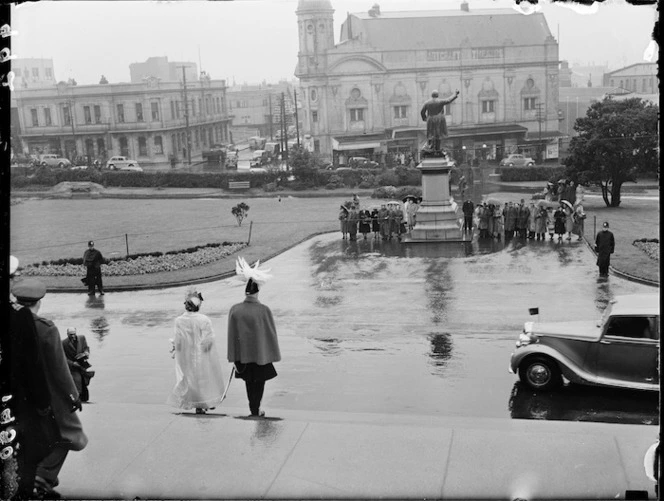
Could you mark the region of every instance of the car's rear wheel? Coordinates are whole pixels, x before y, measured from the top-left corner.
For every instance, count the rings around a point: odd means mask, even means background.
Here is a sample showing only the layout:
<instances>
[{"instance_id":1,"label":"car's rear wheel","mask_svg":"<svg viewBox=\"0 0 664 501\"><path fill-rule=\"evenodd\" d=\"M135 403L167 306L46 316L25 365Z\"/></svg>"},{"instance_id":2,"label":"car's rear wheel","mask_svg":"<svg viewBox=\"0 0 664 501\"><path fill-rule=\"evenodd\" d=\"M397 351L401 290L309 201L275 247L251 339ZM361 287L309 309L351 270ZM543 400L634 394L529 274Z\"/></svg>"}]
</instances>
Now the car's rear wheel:
<instances>
[{"instance_id":1,"label":"car's rear wheel","mask_svg":"<svg viewBox=\"0 0 664 501\"><path fill-rule=\"evenodd\" d=\"M64 163L62 162L61 161L58 165L59 168L64 168Z\"/></svg>"},{"instance_id":2,"label":"car's rear wheel","mask_svg":"<svg viewBox=\"0 0 664 501\"><path fill-rule=\"evenodd\" d=\"M109 167L110 170L115 170L116 168L114 164L110 164Z\"/></svg>"},{"instance_id":3,"label":"car's rear wheel","mask_svg":"<svg viewBox=\"0 0 664 501\"><path fill-rule=\"evenodd\" d=\"M510 167L514 167L514 163L509 163L508 166Z\"/></svg>"},{"instance_id":4,"label":"car's rear wheel","mask_svg":"<svg viewBox=\"0 0 664 501\"><path fill-rule=\"evenodd\" d=\"M562 386L562 376L559 368L555 361L547 357L535 356L525 360L520 364L519 371L519 376L522 382L534 390L551 390Z\"/></svg>"},{"instance_id":5,"label":"car's rear wheel","mask_svg":"<svg viewBox=\"0 0 664 501\"><path fill-rule=\"evenodd\" d=\"M533 164L535 163L531 162L526 165L529 167L531 167L535 165Z\"/></svg>"},{"instance_id":6,"label":"car's rear wheel","mask_svg":"<svg viewBox=\"0 0 664 501\"><path fill-rule=\"evenodd\" d=\"M47 164L46 162L42 162L41 164L44 168L45 166L46 168Z\"/></svg>"}]
</instances>

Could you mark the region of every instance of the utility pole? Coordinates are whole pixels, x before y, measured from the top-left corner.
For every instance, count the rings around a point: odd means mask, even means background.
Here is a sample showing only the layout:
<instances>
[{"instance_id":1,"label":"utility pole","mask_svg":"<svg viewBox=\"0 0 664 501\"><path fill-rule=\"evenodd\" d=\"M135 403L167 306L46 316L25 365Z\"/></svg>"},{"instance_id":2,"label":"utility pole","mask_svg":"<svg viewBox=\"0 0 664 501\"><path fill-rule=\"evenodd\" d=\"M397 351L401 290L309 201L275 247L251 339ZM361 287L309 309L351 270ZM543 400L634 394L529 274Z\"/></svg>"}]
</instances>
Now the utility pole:
<instances>
[{"instance_id":1,"label":"utility pole","mask_svg":"<svg viewBox=\"0 0 664 501\"><path fill-rule=\"evenodd\" d=\"M282 136L284 144L284 156L283 158L286 163L286 169L288 172L288 142L287 129L285 109L285 95L282 91L282 97L281 101L282 109L282 119L283 129Z\"/></svg>"},{"instance_id":2,"label":"utility pole","mask_svg":"<svg viewBox=\"0 0 664 501\"><path fill-rule=\"evenodd\" d=\"M539 127L538 153L538 157L542 158L542 122L544 119L544 113L542 107L544 103L538 102L536 106L537 108L537 119Z\"/></svg>"},{"instance_id":3,"label":"utility pole","mask_svg":"<svg viewBox=\"0 0 664 501\"><path fill-rule=\"evenodd\" d=\"M299 149L300 147L299 124L298 116L297 97L296 89L294 89L294 100L295 110L294 114L296 127L297 141L297 145Z\"/></svg>"},{"instance_id":4,"label":"utility pole","mask_svg":"<svg viewBox=\"0 0 664 501\"><path fill-rule=\"evenodd\" d=\"M272 99L272 94L270 93L268 94L269 120L269 124L268 122L270 139L272 142L273 138L273 116Z\"/></svg>"},{"instance_id":5,"label":"utility pole","mask_svg":"<svg viewBox=\"0 0 664 501\"><path fill-rule=\"evenodd\" d=\"M183 99L184 103L184 107L185 125L186 129L185 133L186 135L187 151L187 157L188 165L191 165L191 141L189 125L188 105L188 101L186 79L185 66L181 64L183 79L183 89L184 95Z\"/></svg>"}]
</instances>

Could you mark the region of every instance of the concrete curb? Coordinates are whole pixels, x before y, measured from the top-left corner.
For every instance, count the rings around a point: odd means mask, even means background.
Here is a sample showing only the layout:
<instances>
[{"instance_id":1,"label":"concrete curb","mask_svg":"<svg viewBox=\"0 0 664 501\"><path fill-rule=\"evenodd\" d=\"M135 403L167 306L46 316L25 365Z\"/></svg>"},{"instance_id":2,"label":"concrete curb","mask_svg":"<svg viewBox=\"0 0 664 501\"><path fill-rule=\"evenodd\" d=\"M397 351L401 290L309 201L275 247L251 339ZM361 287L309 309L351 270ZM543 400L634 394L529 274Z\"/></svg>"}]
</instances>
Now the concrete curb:
<instances>
[{"instance_id":1,"label":"concrete curb","mask_svg":"<svg viewBox=\"0 0 664 501\"><path fill-rule=\"evenodd\" d=\"M610 273L624 279L640 284L659 288L660 282L632 275L617 269L610 265L609 268ZM589 241L584 234L583 240L586 245L596 258L597 254L594 249L594 245Z\"/></svg>"}]
</instances>

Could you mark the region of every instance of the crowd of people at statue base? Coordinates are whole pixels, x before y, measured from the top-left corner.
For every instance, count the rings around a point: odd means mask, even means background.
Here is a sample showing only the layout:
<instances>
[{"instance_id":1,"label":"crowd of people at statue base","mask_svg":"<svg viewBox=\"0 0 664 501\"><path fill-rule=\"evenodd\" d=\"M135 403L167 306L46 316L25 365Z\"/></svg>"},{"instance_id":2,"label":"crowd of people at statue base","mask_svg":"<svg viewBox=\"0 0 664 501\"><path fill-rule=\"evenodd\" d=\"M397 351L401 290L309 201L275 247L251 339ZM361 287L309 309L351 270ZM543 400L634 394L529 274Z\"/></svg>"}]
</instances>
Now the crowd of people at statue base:
<instances>
[{"instance_id":1,"label":"crowd of people at statue base","mask_svg":"<svg viewBox=\"0 0 664 501\"><path fill-rule=\"evenodd\" d=\"M338 216L342 238L352 241L357 241L358 233L362 235L365 240L373 233L373 239L391 240L393 237L400 241L405 233L411 231L416 221L416 213L422 198L414 197L409 197L402 203L398 201L393 201L382 203L378 206L361 209L358 196L353 194L353 199L340 205Z\"/></svg>"},{"instance_id":2,"label":"crowd of people at statue base","mask_svg":"<svg viewBox=\"0 0 664 501\"><path fill-rule=\"evenodd\" d=\"M518 202L507 201L501 206L500 202L491 200L485 201L476 205L470 200L464 200L462 210L464 216L463 231L472 233L476 228L480 239L494 238L507 240L516 237L538 240L546 240L547 234L552 241L556 236L559 243L562 239L571 240L575 234L580 241L584 234L584 222L586 215L580 202L573 205L566 201L561 201L555 211L552 206L553 202L540 201L537 205L533 200L527 204L523 198Z\"/></svg>"}]
</instances>

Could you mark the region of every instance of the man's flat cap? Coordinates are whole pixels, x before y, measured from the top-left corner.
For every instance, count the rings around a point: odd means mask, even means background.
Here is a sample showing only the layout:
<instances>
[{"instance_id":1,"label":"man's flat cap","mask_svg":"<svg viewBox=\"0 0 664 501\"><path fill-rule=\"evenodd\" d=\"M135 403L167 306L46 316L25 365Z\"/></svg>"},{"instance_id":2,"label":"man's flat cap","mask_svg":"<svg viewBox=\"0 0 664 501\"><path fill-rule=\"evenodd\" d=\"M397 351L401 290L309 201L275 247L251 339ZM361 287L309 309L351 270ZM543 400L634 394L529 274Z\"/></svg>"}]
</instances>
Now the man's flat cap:
<instances>
[{"instance_id":1,"label":"man's flat cap","mask_svg":"<svg viewBox=\"0 0 664 501\"><path fill-rule=\"evenodd\" d=\"M37 279L33 278L27 278L15 284L12 288L12 293L19 301L36 302L45 296L46 292L46 287L44 283Z\"/></svg>"}]
</instances>

